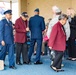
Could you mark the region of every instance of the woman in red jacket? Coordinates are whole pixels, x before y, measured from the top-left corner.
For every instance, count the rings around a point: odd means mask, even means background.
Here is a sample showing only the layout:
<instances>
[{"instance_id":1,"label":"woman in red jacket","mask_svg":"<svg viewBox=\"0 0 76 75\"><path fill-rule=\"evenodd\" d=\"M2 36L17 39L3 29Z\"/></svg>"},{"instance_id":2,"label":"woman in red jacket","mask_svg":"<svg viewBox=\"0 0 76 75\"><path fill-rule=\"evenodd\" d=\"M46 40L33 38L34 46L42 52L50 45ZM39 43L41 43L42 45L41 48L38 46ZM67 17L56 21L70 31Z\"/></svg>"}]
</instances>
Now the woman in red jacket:
<instances>
[{"instance_id":1,"label":"woman in red jacket","mask_svg":"<svg viewBox=\"0 0 76 75\"><path fill-rule=\"evenodd\" d=\"M67 15L63 14L59 16L59 22L56 23L53 27L52 31L50 35L50 39L49 40L48 45L50 49L55 50L56 54L55 52L56 55L53 63L51 67L52 69L58 72L59 71L64 71L62 70L61 69L62 58L66 47L66 38L65 31L63 27L63 24L64 26L67 20Z\"/></svg>"}]
</instances>

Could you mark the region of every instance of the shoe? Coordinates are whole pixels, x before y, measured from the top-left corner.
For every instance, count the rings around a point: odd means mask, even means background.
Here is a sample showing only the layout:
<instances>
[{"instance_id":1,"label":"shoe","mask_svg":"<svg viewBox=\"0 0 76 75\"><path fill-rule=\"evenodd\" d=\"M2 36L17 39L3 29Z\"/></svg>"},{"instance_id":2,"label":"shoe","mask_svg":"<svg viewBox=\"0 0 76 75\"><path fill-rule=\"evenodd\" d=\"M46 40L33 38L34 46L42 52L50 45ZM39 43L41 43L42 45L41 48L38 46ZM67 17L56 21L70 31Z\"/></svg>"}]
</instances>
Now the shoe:
<instances>
[{"instance_id":1,"label":"shoe","mask_svg":"<svg viewBox=\"0 0 76 75\"><path fill-rule=\"evenodd\" d=\"M57 69L56 67L50 66L54 71L59 72L63 72L65 70Z\"/></svg>"},{"instance_id":2,"label":"shoe","mask_svg":"<svg viewBox=\"0 0 76 75\"><path fill-rule=\"evenodd\" d=\"M23 62L23 64L31 64L31 62Z\"/></svg>"},{"instance_id":3,"label":"shoe","mask_svg":"<svg viewBox=\"0 0 76 75\"><path fill-rule=\"evenodd\" d=\"M18 65L22 65L22 63L20 62L15 63Z\"/></svg>"},{"instance_id":4,"label":"shoe","mask_svg":"<svg viewBox=\"0 0 76 75\"><path fill-rule=\"evenodd\" d=\"M10 66L9 68L14 69L18 69L14 66Z\"/></svg>"},{"instance_id":5,"label":"shoe","mask_svg":"<svg viewBox=\"0 0 76 75\"><path fill-rule=\"evenodd\" d=\"M70 60L75 61L76 61L76 58L73 58Z\"/></svg>"},{"instance_id":6,"label":"shoe","mask_svg":"<svg viewBox=\"0 0 76 75\"><path fill-rule=\"evenodd\" d=\"M67 57L67 60L71 60L73 59L69 57L68 59Z\"/></svg>"},{"instance_id":7,"label":"shoe","mask_svg":"<svg viewBox=\"0 0 76 75\"><path fill-rule=\"evenodd\" d=\"M55 71L57 72L57 69L51 65L50 67Z\"/></svg>"},{"instance_id":8,"label":"shoe","mask_svg":"<svg viewBox=\"0 0 76 75\"><path fill-rule=\"evenodd\" d=\"M37 65L38 64L44 64L40 61L36 61L38 62L33 63Z\"/></svg>"},{"instance_id":9,"label":"shoe","mask_svg":"<svg viewBox=\"0 0 76 75\"><path fill-rule=\"evenodd\" d=\"M64 70L60 69L62 70L57 70L57 72L64 72Z\"/></svg>"}]
</instances>

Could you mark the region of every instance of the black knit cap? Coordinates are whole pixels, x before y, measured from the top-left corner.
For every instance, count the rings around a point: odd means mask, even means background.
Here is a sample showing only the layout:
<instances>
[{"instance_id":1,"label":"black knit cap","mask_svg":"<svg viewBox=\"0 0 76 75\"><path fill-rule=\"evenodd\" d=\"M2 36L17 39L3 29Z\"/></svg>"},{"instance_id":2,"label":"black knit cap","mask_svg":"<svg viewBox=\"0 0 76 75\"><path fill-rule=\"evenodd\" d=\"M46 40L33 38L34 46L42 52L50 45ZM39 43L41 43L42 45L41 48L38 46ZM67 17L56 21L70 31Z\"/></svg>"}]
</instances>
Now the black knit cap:
<instances>
[{"instance_id":1,"label":"black knit cap","mask_svg":"<svg viewBox=\"0 0 76 75\"><path fill-rule=\"evenodd\" d=\"M29 16L28 15L27 12L22 12L22 14L21 15L25 17L25 18Z\"/></svg>"}]
</instances>

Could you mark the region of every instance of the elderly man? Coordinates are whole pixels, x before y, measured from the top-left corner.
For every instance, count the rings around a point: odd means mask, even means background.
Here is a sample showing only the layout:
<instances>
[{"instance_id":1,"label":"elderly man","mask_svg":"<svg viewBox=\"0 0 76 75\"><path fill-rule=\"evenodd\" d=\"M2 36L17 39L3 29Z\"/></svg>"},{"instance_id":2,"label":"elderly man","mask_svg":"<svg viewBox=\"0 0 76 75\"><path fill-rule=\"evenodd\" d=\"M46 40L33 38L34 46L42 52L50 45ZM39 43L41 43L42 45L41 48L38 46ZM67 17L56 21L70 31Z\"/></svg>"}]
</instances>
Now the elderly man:
<instances>
[{"instance_id":1,"label":"elderly man","mask_svg":"<svg viewBox=\"0 0 76 75\"><path fill-rule=\"evenodd\" d=\"M39 15L39 9L37 9L39 8L35 9L34 13L36 14L34 16L30 18L29 22L29 26L31 33L31 42L29 52L29 61L31 61L31 57L33 52L34 52L34 48L35 42L37 42L37 46L36 55L35 63L33 64L42 64L42 62L40 60L41 51L42 45L42 34L45 29L45 27L44 18L40 16Z\"/></svg>"},{"instance_id":2,"label":"elderly man","mask_svg":"<svg viewBox=\"0 0 76 75\"><path fill-rule=\"evenodd\" d=\"M16 64L18 65L22 65L21 61L20 60L21 54L22 52L23 64L28 64L28 56L27 43L27 38L26 34L29 29L27 25L28 24L27 19L28 19L28 15L27 12L23 12L20 17L20 18L17 19L15 23L15 28L16 32L15 36L16 50Z\"/></svg>"},{"instance_id":3,"label":"elderly man","mask_svg":"<svg viewBox=\"0 0 76 75\"><path fill-rule=\"evenodd\" d=\"M13 30L13 26L11 25L13 25L11 21L10 20L12 16L12 10L8 10L4 12L5 18L0 21L0 42L2 46L0 54L0 60L4 60L7 50L8 52L9 64L9 68L13 69L17 69L15 67L14 54L14 43Z\"/></svg>"}]
</instances>

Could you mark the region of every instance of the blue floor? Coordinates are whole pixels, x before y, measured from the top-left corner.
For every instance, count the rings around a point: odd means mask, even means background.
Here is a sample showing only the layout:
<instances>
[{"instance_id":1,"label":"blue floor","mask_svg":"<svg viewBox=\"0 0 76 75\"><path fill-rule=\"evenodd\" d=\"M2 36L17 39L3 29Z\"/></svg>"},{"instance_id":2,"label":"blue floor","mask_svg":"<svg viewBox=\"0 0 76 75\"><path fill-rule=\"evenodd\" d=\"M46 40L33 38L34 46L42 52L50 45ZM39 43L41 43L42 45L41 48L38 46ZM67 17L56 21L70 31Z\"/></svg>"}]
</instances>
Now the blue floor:
<instances>
[{"instance_id":1,"label":"blue floor","mask_svg":"<svg viewBox=\"0 0 76 75\"><path fill-rule=\"evenodd\" d=\"M63 72L58 72L58 73L54 71L49 67L50 65L50 63L49 56L42 56L41 58L43 62L43 64L41 65L34 65L32 62L32 65L24 65L20 66L16 65L17 69L15 70L9 69L8 66L8 60L6 57L6 62L5 62L7 66L6 65L5 70L1 71L0 70L0 75L76 75L76 61L74 61L64 60L63 63L65 65L62 69L66 70ZM34 57L33 58L34 60Z\"/></svg>"}]
</instances>

